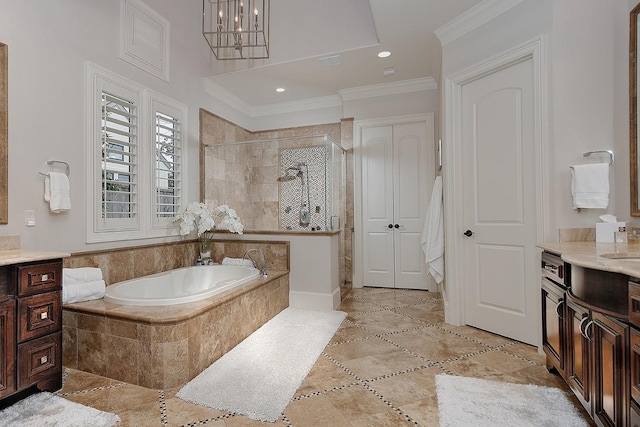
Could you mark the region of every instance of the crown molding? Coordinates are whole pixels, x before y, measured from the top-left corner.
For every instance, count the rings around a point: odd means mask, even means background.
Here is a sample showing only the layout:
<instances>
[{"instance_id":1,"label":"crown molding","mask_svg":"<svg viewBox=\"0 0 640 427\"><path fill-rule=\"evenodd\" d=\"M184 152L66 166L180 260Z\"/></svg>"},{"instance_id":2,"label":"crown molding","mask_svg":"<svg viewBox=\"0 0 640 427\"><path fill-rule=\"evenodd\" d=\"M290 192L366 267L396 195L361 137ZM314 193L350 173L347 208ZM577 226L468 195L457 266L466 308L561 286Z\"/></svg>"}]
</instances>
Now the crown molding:
<instances>
[{"instance_id":1,"label":"crown molding","mask_svg":"<svg viewBox=\"0 0 640 427\"><path fill-rule=\"evenodd\" d=\"M339 90L337 95L333 95L287 102L257 106L250 105L210 79L203 78L205 92L236 110L249 117L257 117L306 111L327 108L342 107L342 102L380 96L384 96L421 91L438 89L438 85L433 78L429 77L381 84L356 87Z\"/></svg>"},{"instance_id":2,"label":"crown molding","mask_svg":"<svg viewBox=\"0 0 640 427\"><path fill-rule=\"evenodd\" d=\"M485 0L480 3L441 27L434 32L443 46L461 37L493 19L524 1L525 0Z\"/></svg>"},{"instance_id":3,"label":"crown molding","mask_svg":"<svg viewBox=\"0 0 640 427\"><path fill-rule=\"evenodd\" d=\"M385 96L420 91L437 89L438 86L434 79L430 77L422 78L400 81L389 83L371 85L342 89L338 91L342 101L349 101L380 96Z\"/></svg>"},{"instance_id":4,"label":"crown molding","mask_svg":"<svg viewBox=\"0 0 640 427\"><path fill-rule=\"evenodd\" d=\"M251 116L251 106L221 86L214 82L208 78L203 78L205 92L222 102L235 109L247 116Z\"/></svg>"}]
</instances>

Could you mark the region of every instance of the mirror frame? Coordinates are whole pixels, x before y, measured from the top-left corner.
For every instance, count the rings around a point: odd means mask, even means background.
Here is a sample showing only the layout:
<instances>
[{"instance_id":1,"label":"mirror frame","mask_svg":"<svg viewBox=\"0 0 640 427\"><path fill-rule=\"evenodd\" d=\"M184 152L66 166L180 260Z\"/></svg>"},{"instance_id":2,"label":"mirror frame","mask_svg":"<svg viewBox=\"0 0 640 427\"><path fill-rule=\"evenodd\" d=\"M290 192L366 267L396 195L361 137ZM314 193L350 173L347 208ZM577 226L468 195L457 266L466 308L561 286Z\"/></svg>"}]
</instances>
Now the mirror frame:
<instances>
[{"instance_id":1,"label":"mirror frame","mask_svg":"<svg viewBox=\"0 0 640 427\"><path fill-rule=\"evenodd\" d=\"M8 224L8 46L0 42L0 224Z\"/></svg>"}]
</instances>

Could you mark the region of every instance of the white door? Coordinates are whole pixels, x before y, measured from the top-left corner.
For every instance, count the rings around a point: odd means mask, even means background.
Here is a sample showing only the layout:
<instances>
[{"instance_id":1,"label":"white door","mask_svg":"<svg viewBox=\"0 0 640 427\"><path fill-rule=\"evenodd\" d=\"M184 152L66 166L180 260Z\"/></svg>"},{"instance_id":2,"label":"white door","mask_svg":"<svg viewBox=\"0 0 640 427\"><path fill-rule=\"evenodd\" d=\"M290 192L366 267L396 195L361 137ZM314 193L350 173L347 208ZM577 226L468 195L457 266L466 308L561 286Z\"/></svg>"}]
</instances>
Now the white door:
<instances>
[{"instance_id":1,"label":"white door","mask_svg":"<svg viewBox=\"0 0 640 427\"><path fill-rule=\"evenodd\" d=\"M529 58L518 63L502 68L464 85L462 89L462 116L464 215L465 232L464 245L464 316L467 324L531 344L537 344L539 286L537 279L535 247L536 241L534 143L534 85L533 60Z\"/></svg>"},{"instance_id":2,"label":"white door","mask_svg":"<svg viewBox=\"0 0 640 427\"><path fill-rule=\"evenodd\" d=\"M430 168L428 157L427 123L419 122L386 126L370 127L362 129L362 149L363 235L364 285L371 286L422 289L432 289L433 281L427 274L420 243L427 205L430 195L433 173L427 173ZM433 137L430 141L433 148Z\"/></svg>"}]
</instances>

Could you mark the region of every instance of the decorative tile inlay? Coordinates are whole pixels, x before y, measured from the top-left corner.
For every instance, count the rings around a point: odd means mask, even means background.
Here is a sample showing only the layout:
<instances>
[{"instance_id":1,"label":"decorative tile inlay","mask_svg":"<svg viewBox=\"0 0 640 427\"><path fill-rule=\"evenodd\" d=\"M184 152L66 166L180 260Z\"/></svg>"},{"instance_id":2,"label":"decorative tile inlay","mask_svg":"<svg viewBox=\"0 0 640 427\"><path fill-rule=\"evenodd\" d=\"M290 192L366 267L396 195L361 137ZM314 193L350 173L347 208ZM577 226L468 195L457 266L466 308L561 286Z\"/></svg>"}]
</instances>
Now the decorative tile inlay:
<instances>
[{"instance_id":1,"label":"decorative tile inlay","mask_svg":"<svg viewBox=\"0 0 640 427\"><path fill-rule=\"evenodd\" d=\"M325 146L287 149L282 150L280 156L280 176L297 176L292 180L280 182L280 228L287 230L311 231L328 229L327 218L328 199L326 186L329 181L327 162L328 158ZM304 225L300 219L300 212L304 205L310 211L310 224ZM298 168L302 171L302 174L287 169L291 167Z\"/></svg>"}]
</instances>

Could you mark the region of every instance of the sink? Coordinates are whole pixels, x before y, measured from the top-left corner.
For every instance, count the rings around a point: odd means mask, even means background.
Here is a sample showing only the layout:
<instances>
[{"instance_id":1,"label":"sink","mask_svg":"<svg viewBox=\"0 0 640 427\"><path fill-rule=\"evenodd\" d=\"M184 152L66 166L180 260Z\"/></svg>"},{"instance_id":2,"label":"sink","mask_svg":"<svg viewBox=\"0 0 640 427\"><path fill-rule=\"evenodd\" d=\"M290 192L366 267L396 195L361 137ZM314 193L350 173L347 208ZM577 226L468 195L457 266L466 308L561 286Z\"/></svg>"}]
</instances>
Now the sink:
<instances>
[{"instance_id":1,"label":"sink","mask_svg":"<svg viewBox=\"0 0 640 427\"><path fill-rule=\"evenodd\" d=\"M640 252L619 252L615 253L611 253L601 254L600 256L605 258L612 259L632 259L636 258L640 259Z\"/></svg>"}]
</instances>

